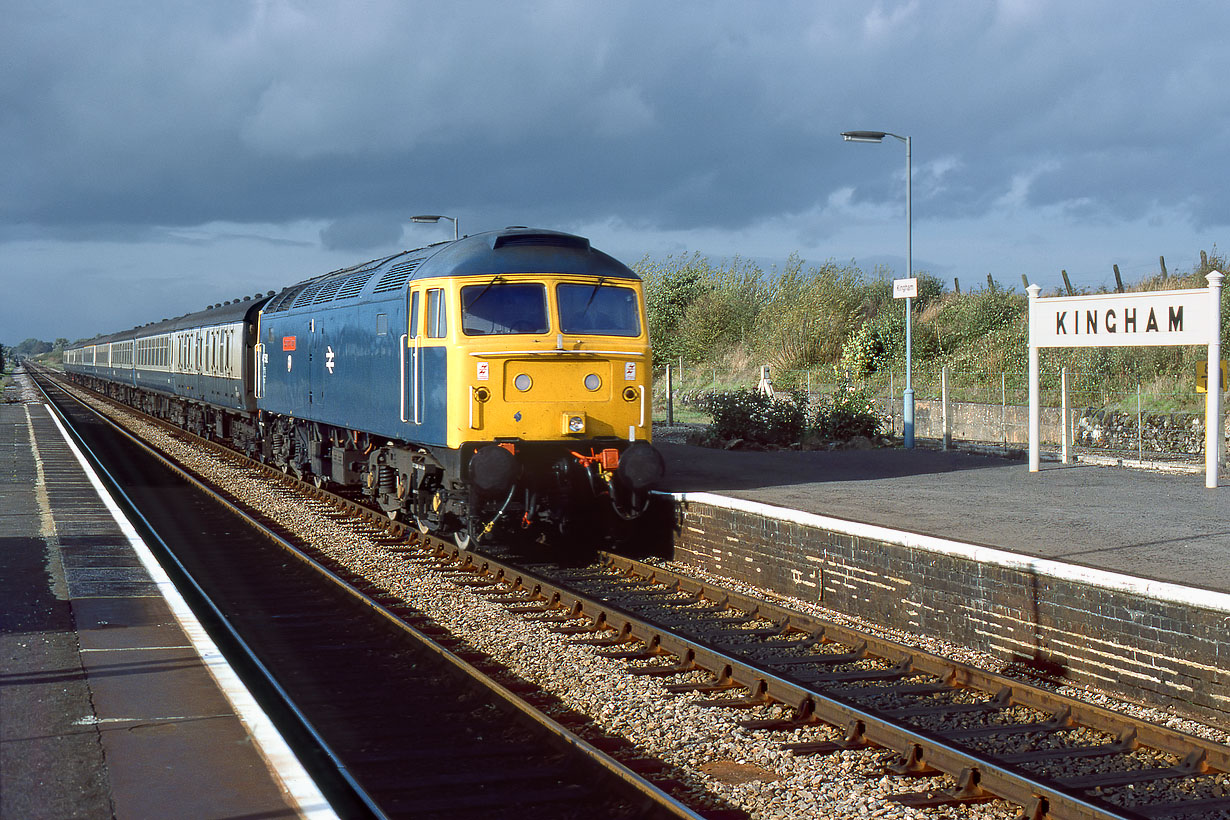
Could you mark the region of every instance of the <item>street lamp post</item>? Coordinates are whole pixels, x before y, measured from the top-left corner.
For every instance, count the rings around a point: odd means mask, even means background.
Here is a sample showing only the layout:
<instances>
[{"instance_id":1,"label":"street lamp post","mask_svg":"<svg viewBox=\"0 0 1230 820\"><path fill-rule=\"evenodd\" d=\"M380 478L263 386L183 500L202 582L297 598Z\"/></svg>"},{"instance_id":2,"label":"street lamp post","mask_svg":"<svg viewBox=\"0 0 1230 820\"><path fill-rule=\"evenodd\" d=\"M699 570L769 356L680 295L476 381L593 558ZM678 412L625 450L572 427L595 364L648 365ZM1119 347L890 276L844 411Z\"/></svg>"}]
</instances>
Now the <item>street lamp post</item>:
<instances>
[{"instance_id":1,"label":"street lamp post","mask_svg":"<svg viewBox=\"0 0 1230 820\"><path fill-rule=\"evenodd\" d=\"M437 223L441 220L450 220L454 226L455 240L459 238L459 231L458 220L454 217L443 215L416 215L411 217L411 223Z\"/></svg>"},{"instance_id":2,"label":"street lamp post","mask_svg":"<svg viewBox=\"0 0 1230 820\"><path fill-rule=\"evenodd\" d=\"M892 137L904 143L906 150L906 210L907 232L907 278L913 278L912 267L912 138L888 132L872 131L848 131L841 134L844 140L850 142L879 143L886 137ZM903 421L904 447L914 448L914 392L912 386L912 330L911 326L912 300L908 296L905 300L906 336L906 381L903 393Z\"/></svg>"}]
</instances>

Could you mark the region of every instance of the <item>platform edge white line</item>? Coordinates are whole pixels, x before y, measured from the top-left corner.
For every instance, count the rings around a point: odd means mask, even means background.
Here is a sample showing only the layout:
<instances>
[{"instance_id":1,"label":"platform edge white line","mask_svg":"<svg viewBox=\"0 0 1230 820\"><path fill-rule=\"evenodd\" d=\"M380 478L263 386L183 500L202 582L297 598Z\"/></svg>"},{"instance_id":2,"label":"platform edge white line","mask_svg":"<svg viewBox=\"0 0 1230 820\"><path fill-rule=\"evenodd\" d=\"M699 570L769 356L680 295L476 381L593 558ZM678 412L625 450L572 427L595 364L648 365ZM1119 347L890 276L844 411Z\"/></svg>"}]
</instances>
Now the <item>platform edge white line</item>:
<instances>
[{"instance_id":1,"label":"platform edge white line","mask_svg":"<svg viewBox=\"0 0 1230 820\"><path fill-rule=\"evenodd\" d=\"M867 538L935 553L965 558L978 562L1116 591L1142 595L1157 600L1188 605L1217 612L1230 612L1230 594L1144 578L988 547L869 524L708 492L660 492L680 503L694 502L757 515L846 535Z\"/></svg>"},{"instance_id":2,"label":"platform edge white line","mask_svg":"<svg viewBox=\"0 0 1230 820\"><path fill-rule=\"evenodd\" d=\"M282 784L300 816L312 820L334 820L337 815L271 720L208 635L149 548L107 490L101 480L52 409L44 403L45 408L110 514L127 539L217 684L248 731L273 772Z\"/></svg>"}]
</instances>

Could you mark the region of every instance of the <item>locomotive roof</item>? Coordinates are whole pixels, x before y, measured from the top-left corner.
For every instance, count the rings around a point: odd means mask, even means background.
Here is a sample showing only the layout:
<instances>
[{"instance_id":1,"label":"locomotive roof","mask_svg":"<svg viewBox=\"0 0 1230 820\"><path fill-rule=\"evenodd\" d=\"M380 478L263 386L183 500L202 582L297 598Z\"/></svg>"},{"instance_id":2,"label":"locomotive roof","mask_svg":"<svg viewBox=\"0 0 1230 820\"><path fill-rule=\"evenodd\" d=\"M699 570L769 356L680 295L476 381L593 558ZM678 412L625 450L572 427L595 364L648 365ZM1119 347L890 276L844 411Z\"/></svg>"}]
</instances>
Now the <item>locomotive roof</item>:
<instances>
[{"instance_id":1,"label":"locomotive roof","mask_svg":"<svg viewBox=\"0 0 1230 820\"><path fill-rule=\"evenodd\" d=\"M308 308L335 300L381 297L405 290L409 283L418 279L453 276L548 272L600 276L609 279L639 279L631 269L603 252L593 249L587 238L556 231L515 227L470 236L392 255L312 278L289 287L273 298L264 309L266 313Z\"/></svg>"},{"instance_id":2,"label":"locomotive roof","mask_svg":"<svg viewBox=\"0 0 1230 820\"><path fill-rule=\"evenodd\" d=\"M592 248L587 238L553 230L514 227L486 232L395 254L338 270L297 283L270 297L263 296L210 307L201 311L82 341L81 345L106 343L156 335L186 328L206 327L251 319L258 309L275 312L306 308L337 300L378 297L383 298L405 290L409 282L424 278L545 272L599 276L608 279L640 279L635 272L609 255Z\"/></svg>"}]
</instances>

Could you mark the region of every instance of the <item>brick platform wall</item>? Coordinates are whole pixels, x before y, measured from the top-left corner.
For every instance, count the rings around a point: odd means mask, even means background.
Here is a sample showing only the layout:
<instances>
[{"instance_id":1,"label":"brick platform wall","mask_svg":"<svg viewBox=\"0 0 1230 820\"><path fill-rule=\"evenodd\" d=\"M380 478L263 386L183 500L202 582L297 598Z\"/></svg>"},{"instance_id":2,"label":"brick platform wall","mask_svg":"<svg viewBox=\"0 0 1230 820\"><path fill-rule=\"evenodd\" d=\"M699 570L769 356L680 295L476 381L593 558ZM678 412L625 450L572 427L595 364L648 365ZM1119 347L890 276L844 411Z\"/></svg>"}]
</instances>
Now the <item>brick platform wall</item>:
<instances>
[{"instance_id":1,"label":"brick platform wall","mask_svg":"<svg viewBox=\"0 0 1230 820\"><path fill-rule=\"evenodd\" d=\"M890 627L938 636L1033 668L1051 677L1094 686L1134 700L1171 708L1227 728L1230 723L1230 596L1191 590L1004 552L795 513L737 500L697 494L676 500L674 558L719 574L854 615Z\"/></svg>"}]
</instances>

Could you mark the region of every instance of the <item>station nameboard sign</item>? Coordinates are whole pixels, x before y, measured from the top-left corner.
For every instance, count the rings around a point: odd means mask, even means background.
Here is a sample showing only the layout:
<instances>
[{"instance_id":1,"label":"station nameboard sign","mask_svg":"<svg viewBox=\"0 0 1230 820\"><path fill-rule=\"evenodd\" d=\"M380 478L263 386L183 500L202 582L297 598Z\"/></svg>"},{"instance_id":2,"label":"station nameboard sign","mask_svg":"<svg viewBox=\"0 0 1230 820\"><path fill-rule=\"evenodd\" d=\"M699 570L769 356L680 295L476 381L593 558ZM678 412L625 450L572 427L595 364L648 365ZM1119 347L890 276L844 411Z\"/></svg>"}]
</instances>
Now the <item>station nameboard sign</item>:
<instances>
[{"instance_id":1,"label":"station nameboard sign","mask_svg":"<svg viewBox=\"0 0 1230 820\"><path fill-rule=\"evenodd\" d=\"M1158 345L1208 345L1207 381L1217 383L1220 358L1221 293L1224 276L1219 270L1206 273L1209 288L1152 292L1039 298L1040 287L1035 284L1027 287L1029 302L1028 334L1029 378L1029 471L1040 471L1040 428L1039 349L1045 347L1135 346ZM1221 390L1214 389L1206 392L1205 433L1206 488L1218 488L1220 452L1222 448Z\"/></svg>"},{"instance_id":2,"label":"station nameboard sign","mask_svg":"<svg viewBox=\"0 0 1230 820\"><path fill-rule=\"evenodd\" d=\"M1217 310L1211 299L1209 289L1198 289L1120 294L1104 294L1032 299L1030 314L1031 343L1038 347L1079 347L1169 345L1206 345L1218 333Z\"/></svg>"},{"instance_id":3,"label":"station nameboard sign","mask_svg":"<svg viewBox=\"0 0 1230 820\"><path fill-rule=\"evenodd\" d=\"M918 294L918 280L915 276L914 278L893 279L893 297L897 299L904 298L917 298Z\"/></svg>"}]
</instances>

